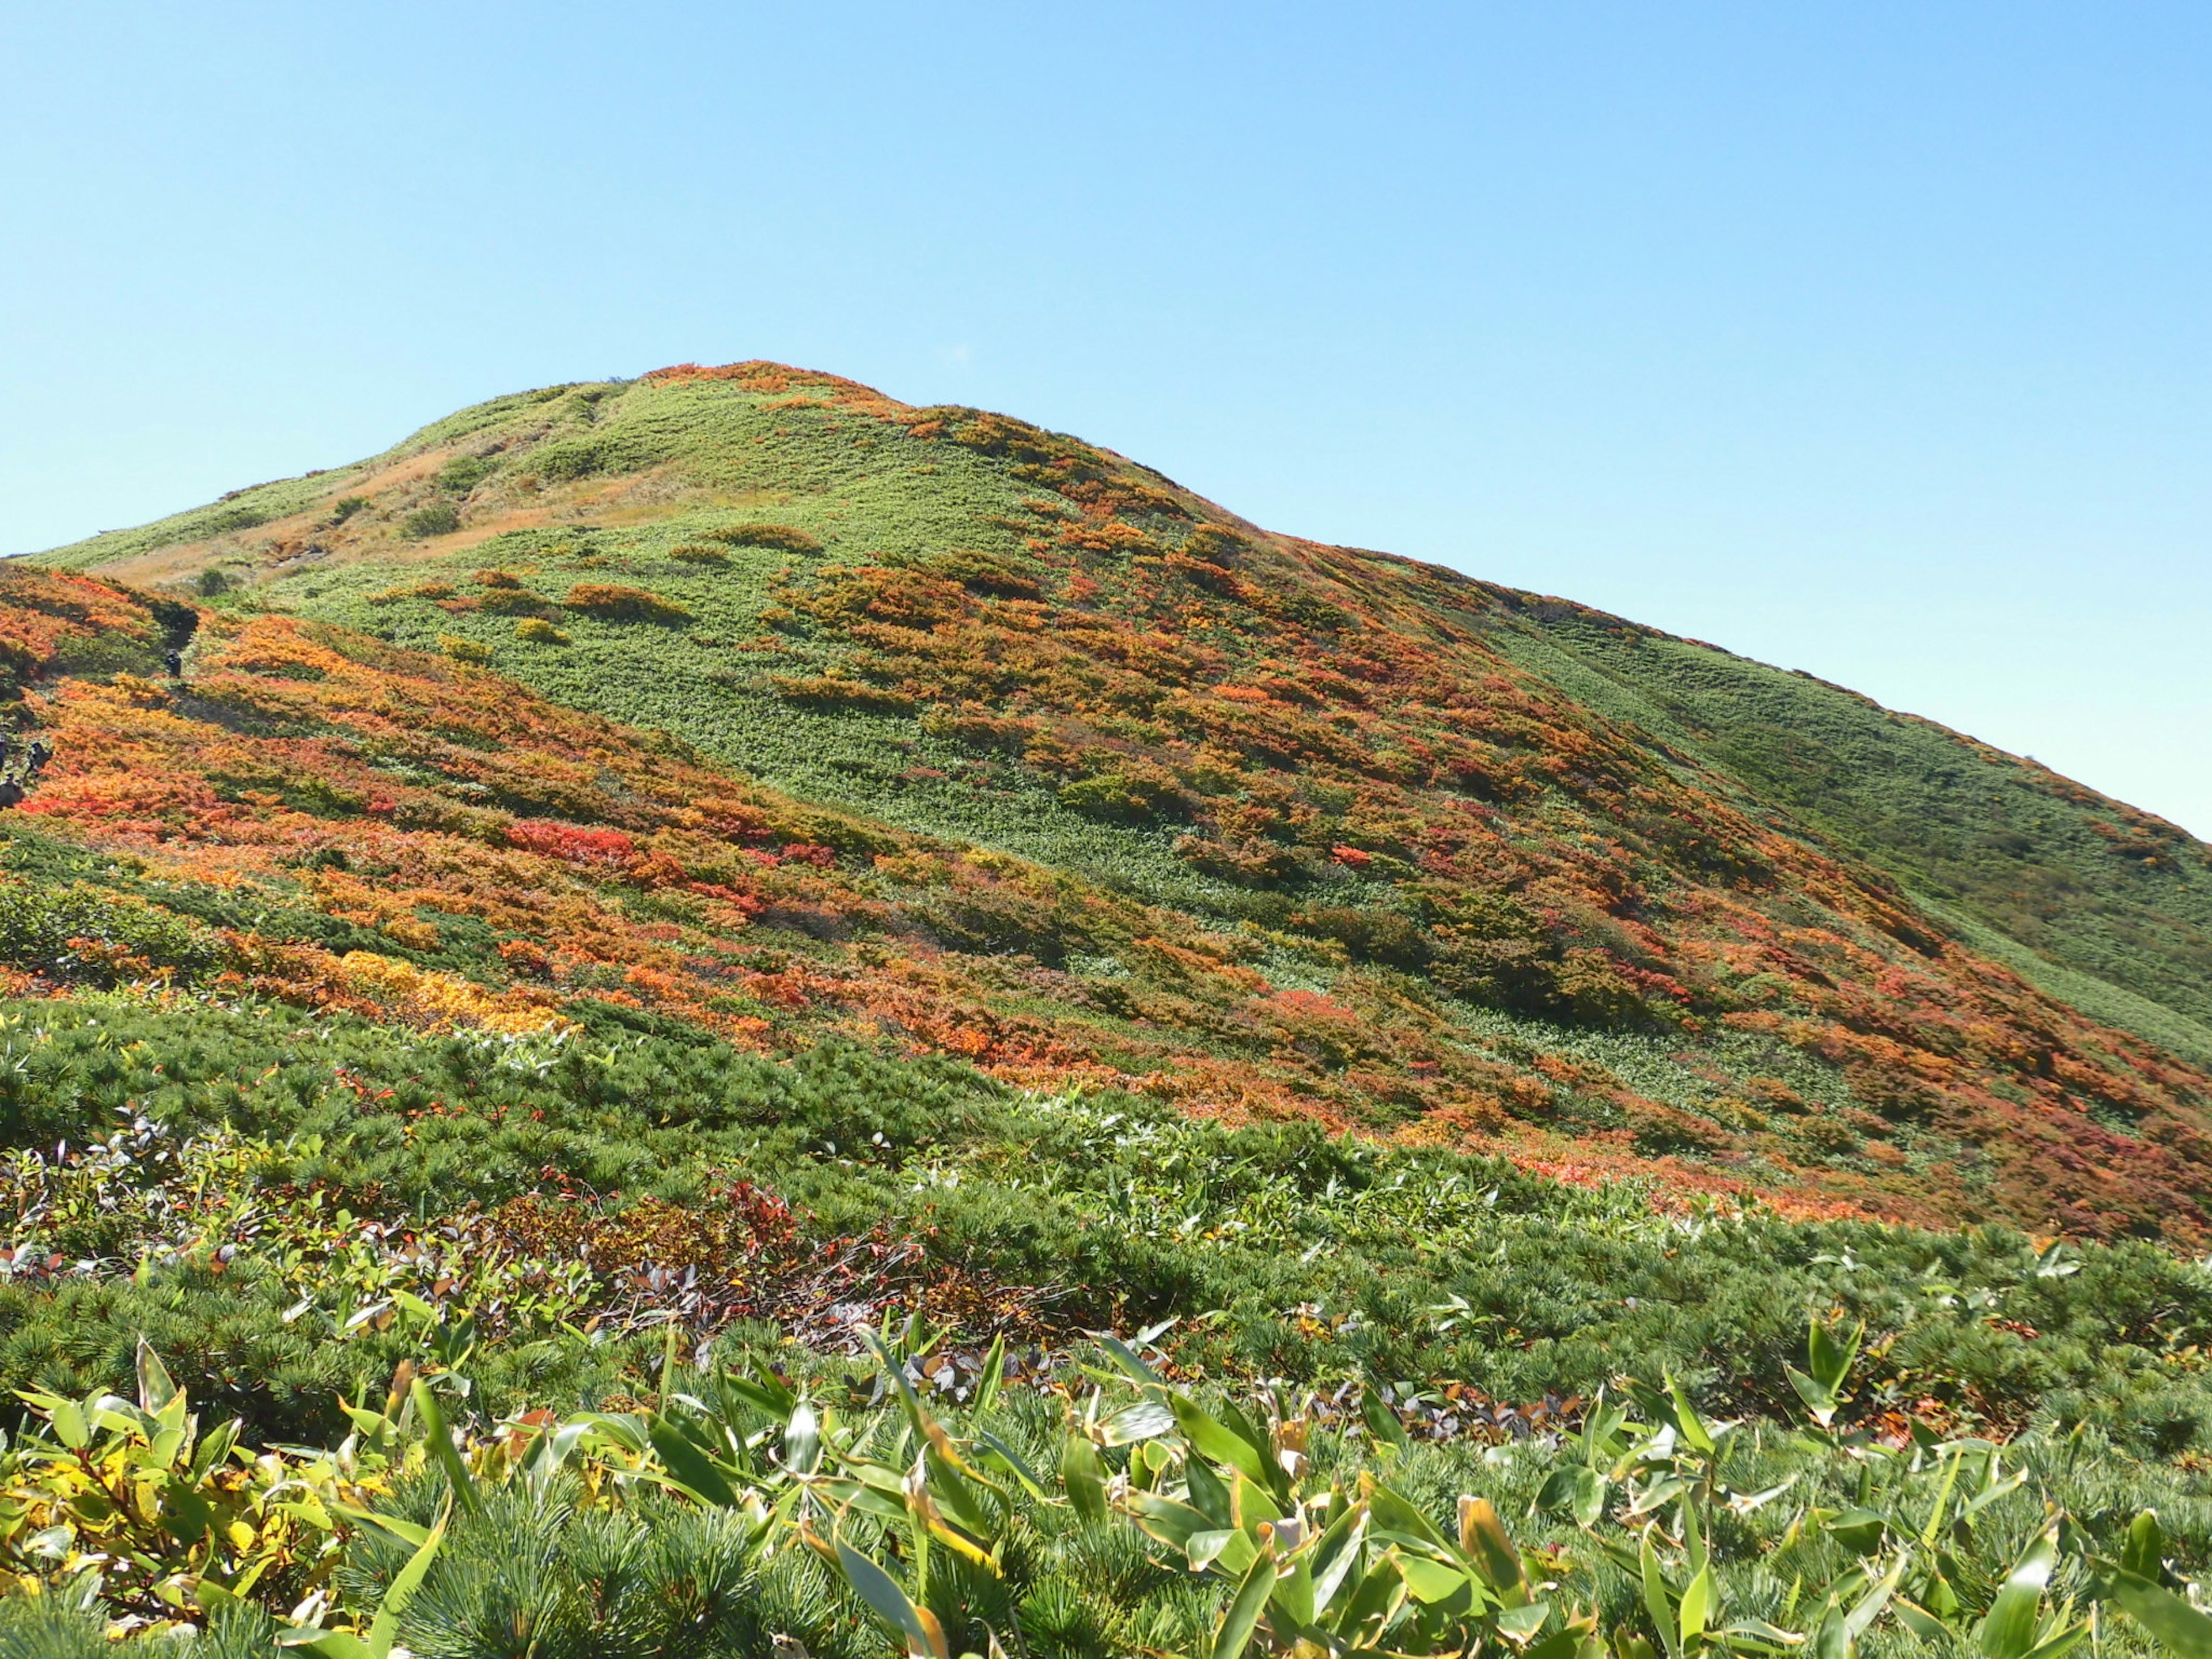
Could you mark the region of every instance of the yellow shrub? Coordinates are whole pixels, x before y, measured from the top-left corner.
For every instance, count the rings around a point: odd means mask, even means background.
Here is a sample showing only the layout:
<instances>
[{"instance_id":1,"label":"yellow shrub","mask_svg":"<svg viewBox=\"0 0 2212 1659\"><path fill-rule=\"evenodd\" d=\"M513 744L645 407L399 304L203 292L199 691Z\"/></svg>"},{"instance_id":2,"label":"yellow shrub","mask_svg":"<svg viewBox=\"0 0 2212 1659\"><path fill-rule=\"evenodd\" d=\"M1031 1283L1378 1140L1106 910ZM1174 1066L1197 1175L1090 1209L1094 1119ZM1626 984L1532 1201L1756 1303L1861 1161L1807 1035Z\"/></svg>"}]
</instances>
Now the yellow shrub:
<instances>
[{"instance_id":1,"label":"yellow shrub","mask_svg":"<svg viewBox=\"0 0 2212 1659\"><path fill-rule=\"evenodd\" d=\"M451 635L440 635L438 641L440 649L447 656L457 661L476 665L488 664L492 659L493 653L489 647L461 636Z\"/></svg>"},{"instance_id":2,"label":"yellow shrub","mask_svg":"<svg viewBox=\"0 0 2212 1659\"><path fill-rule=\"evenodd\" d=\"M465 1024L511 1034L533 1033L554 1028L562 1023L546 1011L509 1001L465 980L367 951L350 951L341 958L338 965L356 990L400 1006L404 1012L433 1021Z\"/></svg>"}]
</instances>

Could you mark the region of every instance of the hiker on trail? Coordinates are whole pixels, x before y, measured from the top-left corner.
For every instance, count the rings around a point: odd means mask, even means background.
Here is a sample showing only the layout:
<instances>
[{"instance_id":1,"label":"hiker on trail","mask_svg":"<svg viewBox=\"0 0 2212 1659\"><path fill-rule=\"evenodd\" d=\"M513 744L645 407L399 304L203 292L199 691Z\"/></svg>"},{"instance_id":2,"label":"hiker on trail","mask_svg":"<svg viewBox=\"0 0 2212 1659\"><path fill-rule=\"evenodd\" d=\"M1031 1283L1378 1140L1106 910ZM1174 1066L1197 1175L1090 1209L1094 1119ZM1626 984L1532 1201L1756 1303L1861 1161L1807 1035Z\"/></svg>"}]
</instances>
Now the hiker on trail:
<instances>
[{"instance_id":1,"label":"hiker on trail","mask_svg":"<svg viewBox=\"0 0 2212 1659\"><path fill-rule=\"evenodd\" d=\"M53 752L52 744L44 738L33 739L29 747L27 769L27 779L35 779L51 759Z\"/></svg>"},{"instance_id":2,"label":"hiker on trail","mask_svg":"<svg viewBox=\"0 0 2212 1659\"><path fill-rule=\"evenodd\" d=\"M181 650L172 648L166 654L166 665L169 677L173 679L181 680L183 677L183 658Z\"/></svg>"},{"instance_id":3,"label":"hiker on trail","mask_svg":"<svg viewBox=\"0 0 2212 1659\"><path fill-rule=\"evenodd\" d=\"M11 754L12 747L12 737L5 732L0 732L0 774L4 774Z\"/></svg>"},{"instance_id":4,"label":"hiker on trail","mask_svg":"<svg viewBox=\"0 0 2212 1659\"><path fill-rule=\"evenodd\" d=\"M24 797L24 790L21 785L11 780L0 781L0 811L19 805Z\"/></svg>"}]
</instances>

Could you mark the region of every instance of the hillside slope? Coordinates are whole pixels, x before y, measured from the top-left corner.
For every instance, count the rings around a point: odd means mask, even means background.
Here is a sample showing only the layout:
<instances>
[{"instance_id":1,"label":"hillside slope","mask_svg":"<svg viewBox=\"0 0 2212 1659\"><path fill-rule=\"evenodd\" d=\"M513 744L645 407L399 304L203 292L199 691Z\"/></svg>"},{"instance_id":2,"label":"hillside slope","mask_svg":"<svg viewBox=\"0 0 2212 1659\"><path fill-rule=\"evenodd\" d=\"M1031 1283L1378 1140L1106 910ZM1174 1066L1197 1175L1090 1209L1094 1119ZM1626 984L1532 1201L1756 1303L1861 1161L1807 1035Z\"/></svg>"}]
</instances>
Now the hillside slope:
<instances>
[{"instance_id":1,"label":"hillside slope","mask_svg":"<svg viewBox=\"0 0 2212 1659\"><path fill-rule=\"evenodd\" d=\"M2174 825L2059 776L2045 768L1801 673L1790 673L1557 600L1504 594L1511 621L1490 636L1499 649L1611 714L1681 747L1790 813L1826 841L1887 870L1922 897L1977 925L1977 941L2004 948L2008 963L2105 1019L2207 1060L2212 1056L2212 850Z\"/></svg>"},{"instance_id":2,"label":"hillside slope","mask_svg":"<svg viewBox=\"0 0 2212 1659\"><path fill-rule=\"evenodd\" d=\"M954 1054L1026 1086L1127 1086L1204 1114L1312 1118L1403 1140L1491 1151L1574 1178L1647 1171L1676 1189L1753 1190L1813 1210L2201 1237L2212 1189L2211 853L2179 832L2016 760L1838 690L1580 610L1383 556L1270 535L1110 453L977 410L912 409L836 378L746 363L502 398L431 427L380 458L43 556L199 608L185 690L24 654L28 705L62 744L49 779L13 822L15 857L109 884L127 854L129 902L203 913L204 961L164 965L438 1023L556 1020L575 996L617 997L763 1048L804 1046L829 1029L895 1048ZM19 619L134 605L141 636L167 625L116 588L19 571L0 599Z\"/></svg>"}]
</instances>

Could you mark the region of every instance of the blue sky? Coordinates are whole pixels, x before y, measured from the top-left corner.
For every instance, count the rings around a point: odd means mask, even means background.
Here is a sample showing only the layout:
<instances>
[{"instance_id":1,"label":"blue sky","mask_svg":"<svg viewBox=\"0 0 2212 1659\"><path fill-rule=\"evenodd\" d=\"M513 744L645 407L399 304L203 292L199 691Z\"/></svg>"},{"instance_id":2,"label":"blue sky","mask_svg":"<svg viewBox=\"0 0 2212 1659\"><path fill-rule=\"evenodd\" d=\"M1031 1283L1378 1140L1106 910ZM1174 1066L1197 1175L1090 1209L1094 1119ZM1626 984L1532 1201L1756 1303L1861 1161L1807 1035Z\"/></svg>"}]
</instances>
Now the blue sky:
<instances>
[{"instance_id":1,"label":"blue sky","mask_svg":"<svg viewBox=\"0 0 2212 1659\"><path fill-rule=\"evenodd\" d=\"M908 399L996 406L1112 445L1273 527L1409 554L1583 601L1841 683L1980 735L2212 836L2212 7L2198 3L1203 5L124 5L0 6L0 551L30 550L374 450L456 405L526 386L760 356L838 371Z\"/></svg>"}]
</instances>

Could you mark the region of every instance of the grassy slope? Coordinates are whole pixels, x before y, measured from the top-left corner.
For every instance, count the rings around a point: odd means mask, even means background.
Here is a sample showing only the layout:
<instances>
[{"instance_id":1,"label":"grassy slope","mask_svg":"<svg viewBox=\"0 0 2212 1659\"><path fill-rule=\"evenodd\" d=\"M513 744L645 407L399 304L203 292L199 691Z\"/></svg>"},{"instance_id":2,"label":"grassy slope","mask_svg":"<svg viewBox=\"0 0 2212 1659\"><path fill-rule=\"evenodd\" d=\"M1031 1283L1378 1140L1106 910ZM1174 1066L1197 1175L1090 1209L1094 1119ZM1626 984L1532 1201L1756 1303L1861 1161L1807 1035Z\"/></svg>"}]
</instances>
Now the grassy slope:
<instances>
[{"instance_id":1,"label":"grassy slope","mask_svg":"<svg viewBox=\"0 0 2212 1659\"><path fill-rule=\"evenodd\" d=\"M1848 690L1559 602L1526 599L1494 636L1500 647L1588 700L1733 775L1756 796L1785 808L1834 844L1869 859L1933 901L2020 946L2007 957L2094 1016L2199 1057L2212 1054L2212 850L2170 824L1924 720L1889 711Z\"/></svg>"},{"instance_id":2,"label":"grassy slope","mask_svg":"<svg viewBox=\"0 0 2212 1659\"><path fill-rule=\"evenodd\" d=\"M441 976L447 1017L543 1019L558 999L611 989L756 1046L799 1047L837 1030L963 1053L1013 1081L1039 1085L1133 1079L1164 1097L1291 1115L1343 1115L1427 1134L1461 1132L1464 1106L1508 1084L1571 1126L1613 1115L1618 1093L1689 1114L1729 1113L1729 1079L1764 1078L1826 1115L1850 1103L1837 1066L1759 1032L1717 1032L1692 1054L1646 1034L1583 1030L1474 1007L1441 1025L1385 976L1355 974L1309 941L1215 931L1175 910L1145 907L1067 874L804 808L701 767L668 744L548 708L503 679L349 635L214 616L195 649L191 695L175 697L146 681L49 680L40 712L62 758L13 827L11 865L31 885L9 891L7 960L66 981L84 973L69 937L100 937L191 979L222 954L204 934L180 942L140 908L289 943L278 960L243 964L253 984L300 1000L358 1006L363 985L341 959L361 951ZM1341 998L1366 1019L1364 1070L1302 1047L1269 981ZM625 837L628 853L532 839L548 813L586 834ZM492 996L472 1014L460 1009L467 985ZM95 890L82 901L48 896L79 881Z\"/></svg>"},{"instance_id":3,"label":"grassy slope","mask_svg":"<svg viewBox=\"0 0 2212 1659\"><path fill-rule=\"evenodd\" d=\"M283 582L283 601L358 625L378 623L362 597L386 585L379 574L312 574L332 561L299 555L319 538L341 563L430 554L439 568L530 559L579 521L657 519L653 532L614 537L614 569L647 574L710 625L657 640L648 660L614 630L586 625L573 652L532 651L502 637L507 629L436 623L426 610L387 616L378 631L423 646L450 632L494 642L509 666L564 702L703 737L719 753L801 793L861 804L902 823L987 838L1026 853L1098 867L1139 866L1152 892L1188 893L1188 874L1126 835L1103 836L1038 790L1008 789L979 824L972 792L914 778L915 762L941 769L959 757L896 724L850 711L814 717L760 694L732 659L782 560L760 552L723 572L672 574L658 556L728 505L814 531L834 556L1014 546L1026 489L984 459L821 406L775 408L788 399L707 382L641 401L629 384L550 388L466 409L357 465L240 491L210 507L51 551L41 562L77 569L158 564L162 550L189 546L198 561L307 564ZM2098 1018L2198 1059L2212 1057L2212 851L2170 826L2025 762L1835 687L1559 602L1511 593L1492 642L1578 697L1738 781L1747 793L1901 880L2053 994ZM545 533L477 538L532 504L492 479L467 492L463 536L412 546L395 532L407 510L438 495L431 468L406 476L410 459L493 448L588 482L540 513ZM376 502L343 538L314 534L318 507L362 489ZM679 473L649 504L588 488L589 479Z\"/></svg>"},{"instance_id":4,"label":"grassy slope","mask_svg":"<svg viewBox=\"0 0 2212 1659\"><path fill-rule=\"evenodd\" d=\"M252 587L251 599L422 648L469 651L560 702L674 732L775 788L950 843L1006 852L1222 932L1264 990L1366 1012L1413 1006L1444 1041L1571 1082L1556 1133L1600 1152L1710 1158L1761 1186L1832 1169L1861 1197L1934 1178L1950 1214L1990 1203L1978 1150L2014 1138L2013 1108L2060 1109L2047 1132L2092 1140L2091 1162L2126 1161L2160 1113L2193 1146L2196 1083L2142 1084L2160 1064L2065 1026L2061 1004L2184 1056L2212 1053L2191 1000L2203 848L2124 819L2129 859L2086 826L2101 808L2053 779L1817 684L1399 561L1270 539L1118 459L1005 422L903 409L857 386L765 367L728 374L550 390L464 410L368 463L222 503L261 522L222 526L204 511L56 552L47 561L159 582L216 567ZM1982 951L1923 1006L2008 1030L1963 1097L1929 1114L1922 1082L1957 1065L1960 1034L1896 1029L1872 1003L1845 1009L1820 988L1837 972L1763 937L1808 925L1879 1004L1872 963L1923 972L1882 931L1947 933ZM1021 1015L1064 1013L1071 975L1096 1019L1132 972L1130 954L1034 934L969 949L1045 951L1044 979L1016 967L997 1005ZM1364 1058L1322 1057L1306 1087L1358 1119L1496 1106L1423 1089L1382 1106L1374 1069L1410 1063L1389 1044ZM1984 768L2004 780L2008 834L2022 829L2041 900L1990 876L1984 825L1958 806ZM1231 706L1157 694L1194 674L1305 732L1310 750L1255 762ZM1488 939L1522 929L1542 973L1516 991L1483 974L1448 978L1437 940ZM1352 605L1368 634L1437 660L1378 702L1336 671L1389 678L1328 618ZM686 613L660 626L559 609L576 581L647 589ZM1140 964L1132 1035L1175 1027L1216 1058L1241 1052L1192 1006L1146 1002ZM1281 690L1291 664L1335 682L1319 710L1355 738L1351 757ZM1507 801L1499 845L1468 843L1452 820L1468 792ZM1777 854L1843 908L1800 915L1760 869ZM1470 722L1486 744L1442 787L1407 759L1463 738ZM507 572L566 641L519 637L514 596L476 580L488 567ZM1654 1030L1639 973L1706 1012L1686 1028ZM725 544L705 538L768 523L805 532L819 550ZM1760 1012L1773 984L1794 986L1780 1012L1840 1019L1840 1048ZM1178 551L1202 520L1232 536L1240 574ZM1172 779L1195 808L1135 810L1130 779ZM1995 957L2057 1000L1977 992ZM1775 729L1814 736L1826 770L1784 766ZM1894 915L1882 869L1930 896L1917 921ZM1006 742L919 712L1014 716ZM2080 916L2050 902L2057 871L2101 902ZM2037 1051L2072 1056L2064 1089L2020 1068ZM459 528L413 538L410 516L444 506ZM1796 850L1808 821L1844 865ZM1899 1071L1877 1050L1902 1038L1925 1055ZM2017 1195L2001 1212L2047 1216L2052 1200ZM1133 695L1127 666L1136 647L1153 653ZM1087 642L1102 617L1125 630L1100 647ZM1917 844L1905 831L1917 822L1954 826ZM706 545L720 563L671 556Z\"/></svg>"}]
</instances>

